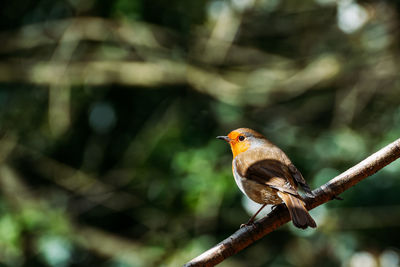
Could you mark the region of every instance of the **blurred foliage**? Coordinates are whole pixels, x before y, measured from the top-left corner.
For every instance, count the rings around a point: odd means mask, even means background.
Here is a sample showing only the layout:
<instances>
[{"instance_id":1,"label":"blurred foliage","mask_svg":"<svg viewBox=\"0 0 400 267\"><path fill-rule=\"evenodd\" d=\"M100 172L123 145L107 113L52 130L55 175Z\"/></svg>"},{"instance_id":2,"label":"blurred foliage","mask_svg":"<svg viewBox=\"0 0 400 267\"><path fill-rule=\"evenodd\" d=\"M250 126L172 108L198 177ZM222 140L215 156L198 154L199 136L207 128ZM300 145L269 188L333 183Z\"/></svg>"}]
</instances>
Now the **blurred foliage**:
<instances>
[{"instance_id":1,"label":"blurred foliage","mask_svg":"<svg viewBox=\"0 0 400 267\"><path fill-rule=\"evenodd\" d=\"M263 133L285 151L313 187L317 187L400 136L399 1L311 0L244 0L168 1L118 0L114 1L46 0L18 0L6 3L0 11L0 124L0 266L179 266L233 233L257 207L241 195L232 178L229 147L214 138L238 127L251 127ZM344 201L333 201L310 212L319 225L316 230L301 231L289 225L279 229L237 255L223 262L220 266L400 266L400 197L400 162L396 162L343 194Z\"/></svg>"}]
</instances>

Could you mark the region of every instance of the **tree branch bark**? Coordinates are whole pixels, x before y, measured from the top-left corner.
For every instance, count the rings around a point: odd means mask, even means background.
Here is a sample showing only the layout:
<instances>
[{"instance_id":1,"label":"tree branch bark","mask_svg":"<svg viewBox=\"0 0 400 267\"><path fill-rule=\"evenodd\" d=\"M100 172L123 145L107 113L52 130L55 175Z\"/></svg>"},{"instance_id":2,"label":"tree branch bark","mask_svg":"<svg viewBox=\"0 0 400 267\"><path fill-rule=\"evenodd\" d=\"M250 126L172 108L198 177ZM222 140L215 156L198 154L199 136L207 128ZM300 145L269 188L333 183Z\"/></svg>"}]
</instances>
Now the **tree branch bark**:
<instances>
[{"instance_id":1,"label":"tree branch bark","mask_svg":"<svg viewBox=\"0 0 400 267\"><path fill-rule=\"evenodd\" d=\"M265 217L257 221L252 225L244 227L238 230L233 234L215 246L184 265L184 267L203 266L214 266L230 256L234 255L254 242L268 234L289 221L290 217L288 211L284 205L280 205ZM307 208L310 210L318 206L331 200L335 197L367 177L372 175L393 161L400 157L400 138L378 151L356 165L331 180L313 191L315 198L306 198Z\"/></svg>"}]
</instances>

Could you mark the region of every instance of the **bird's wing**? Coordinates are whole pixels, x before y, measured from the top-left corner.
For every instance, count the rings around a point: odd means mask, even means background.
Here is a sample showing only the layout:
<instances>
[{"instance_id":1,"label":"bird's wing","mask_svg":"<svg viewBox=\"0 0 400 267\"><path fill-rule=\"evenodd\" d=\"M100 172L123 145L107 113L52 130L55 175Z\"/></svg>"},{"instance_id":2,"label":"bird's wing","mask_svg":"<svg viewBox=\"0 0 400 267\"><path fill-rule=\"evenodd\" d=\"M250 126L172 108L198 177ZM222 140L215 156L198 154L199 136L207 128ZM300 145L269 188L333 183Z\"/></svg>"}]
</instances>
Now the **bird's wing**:
<instances>
[{"instance_id":1,"label":"bird's wing","mask_svg":"<svg viewBox=\"0 0 400 267\"><path fill-rule=\"evenodd\" d=\"M263 149L252 149L248 154L247 151L240 154L235 158L236 160L237 170L241 176L246 178L268 186L279 191L285 192L295 196L299 196L294 180L288 166L282 161L277 153L275 156L274 151L267 151Z\"/></svg>"},{"instance_id":2,"label":"bird's wing","mask_svg":"<svg viewBox=\"0 0 400 267\"><path fill-rule=\"evenodd\" d=\"M309 186L306 182L304 178L298 169L290 162L288 165L289 170L297 183L301 185L305 192L308 196L313 196L313 194Z\"/></svg>"},{"instance_id":3,"label":"bird's wing","mask_svg":"<svg viewBox=\"0 0 400 267\"><path fill-rule=\"evenodd\" d=\"M286 165L290 173L290 176L294 178L294 182L297 184L295 185L299 184L304 190L307 196L312 197L314 196L309 186L305 180L301 173L295 166L283 151L279 148L271 143L273 145L272 146L267 153L271 153L272 154L282 162L282 164ZM266 152L265 149L264 152Z\"/></svg>"}]
</instances>

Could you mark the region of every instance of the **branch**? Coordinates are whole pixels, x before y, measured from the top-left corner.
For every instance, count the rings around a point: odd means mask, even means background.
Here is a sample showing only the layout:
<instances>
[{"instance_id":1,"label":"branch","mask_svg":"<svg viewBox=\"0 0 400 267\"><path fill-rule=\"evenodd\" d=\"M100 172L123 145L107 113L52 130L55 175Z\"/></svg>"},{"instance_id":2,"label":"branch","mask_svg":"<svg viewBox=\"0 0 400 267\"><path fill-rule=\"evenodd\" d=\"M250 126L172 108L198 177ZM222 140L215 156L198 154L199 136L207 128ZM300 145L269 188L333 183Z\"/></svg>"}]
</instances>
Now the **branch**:
<instances>
[{"instance_id":1,"label":"branch","mask_svg":"<svg viewBox=\"0 0 400 267\"><path fill-rule=\"evenodd\" d=\"M232 235L213 247L184 265L184 267L201 266L214 266L230 256L234 255L254 242L268 234L284 224L290 221L290 217L288 211L284 205L280 205L265 217L257 221L252 225L244 227L238 230ZM331 200L335 197L367 177L372 175L393 161L400 157L400 138L378 151L350 169L334 178L327 183L313 191L315 198L306 198L307 208L310 210L318 206Z\"/></svg>"}]
</instances>

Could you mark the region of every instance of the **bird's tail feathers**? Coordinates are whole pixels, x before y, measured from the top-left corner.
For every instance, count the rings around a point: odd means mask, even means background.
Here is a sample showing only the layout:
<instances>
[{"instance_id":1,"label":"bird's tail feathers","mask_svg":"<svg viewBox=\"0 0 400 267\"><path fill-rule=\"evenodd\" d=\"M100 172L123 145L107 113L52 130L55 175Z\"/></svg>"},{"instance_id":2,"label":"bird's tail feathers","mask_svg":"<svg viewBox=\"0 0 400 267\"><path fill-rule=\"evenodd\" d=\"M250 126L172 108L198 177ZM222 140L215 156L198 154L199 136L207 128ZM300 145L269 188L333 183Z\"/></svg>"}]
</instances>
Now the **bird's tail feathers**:
<instances>
[{"instance_id":1,"label":"bird's tail feathers","mask_svg":"<svg viewBox=\"0 0 400 267\"><path fill-rule=\"evenodd\" d=\"M294 225L299 228L304 229L308 227L308 226L314 228L317 226L314 220L308 212L302 199L299 198L288 193L282 192L278 192L278 195L283 201L289 210L290 216Z\"/></svg>"}]
</instances>

